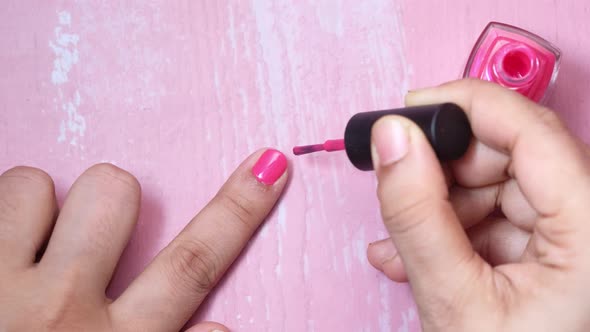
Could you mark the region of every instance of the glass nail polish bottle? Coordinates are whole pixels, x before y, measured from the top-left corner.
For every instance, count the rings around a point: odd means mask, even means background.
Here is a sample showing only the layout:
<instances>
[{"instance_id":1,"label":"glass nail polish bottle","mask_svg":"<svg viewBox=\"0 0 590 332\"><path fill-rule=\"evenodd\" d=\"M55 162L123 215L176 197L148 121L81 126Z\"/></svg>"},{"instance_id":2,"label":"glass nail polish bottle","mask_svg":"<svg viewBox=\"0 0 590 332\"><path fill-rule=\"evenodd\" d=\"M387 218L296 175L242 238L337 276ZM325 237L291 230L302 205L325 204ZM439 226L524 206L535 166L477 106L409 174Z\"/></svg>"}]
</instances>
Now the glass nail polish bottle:
<instances>
[{"instance_id":1,"label":"glass nail polish bottle","mask_svg":"<svg viewBox=\"0 0 590 332\"><path fill-rule=\"evenodd\" d=\"M466 66L463 77L472 77L497 83L503 86L516 91L539 103L545 102L554 84L558 74L561 56L561 51L556 47L541 37L519 28L498 22L491 22L485 29L474 46Z\"/></svg>"}]
</instances>

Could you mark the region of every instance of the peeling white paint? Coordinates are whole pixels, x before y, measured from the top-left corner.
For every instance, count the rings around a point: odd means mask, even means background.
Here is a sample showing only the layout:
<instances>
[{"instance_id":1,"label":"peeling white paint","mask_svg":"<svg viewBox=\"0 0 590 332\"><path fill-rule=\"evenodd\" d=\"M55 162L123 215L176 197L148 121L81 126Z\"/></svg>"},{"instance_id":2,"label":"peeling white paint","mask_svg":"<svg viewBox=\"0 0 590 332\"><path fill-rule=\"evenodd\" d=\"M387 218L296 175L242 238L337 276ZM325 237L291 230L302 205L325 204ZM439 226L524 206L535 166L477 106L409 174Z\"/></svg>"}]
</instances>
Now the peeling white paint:
<instances>
[{"instance_id":1,"label":"peeling white paint","mask_svg":"<svg viewBox=\"0 0 590 332\"><path fill-rule=\"evenodd\" d=\"M365 237L365 226L361 225L359 229L354 236L353 243L354 255L358 262L362 265L366 265L367 260L366 257L367 243Z\"/></svg>"},{"instance_id":2,"label":"peeling white paint","mask_svg":"<svg viewBox=\"0 0 590 332\"><path fill-rule=\"evenodd\" d=\"M402 312L402 325L398 327L397 332L410 332L410 323L414 321L416 318L416 313L413 307L409 307L406 311Z\"/></svg>"},{"instance_id":3,"label":"peeling white paint","mask_svg":"<svg viewBox=\"0 0 590 332\"><path fill-rule=\"evenodd\" d=\"M63 11L58 13L59 23L62 25L66 26L70 26L71 24L71 15L69 12Z\"/></svg>"},{"instance_id":4,"label":"peeling white paint","mask_svg":"<svg viewBox=\"0 0 590 332\"><path fill-rule=\"evenodd\" d=\"M62 110L67 113L66 128L65 128L71 135L70 144L74 146L78 145L78 138L83 137L86 130L86 122L84 117L78 113L78 108L81 103L81 98L77 90L74 95L74 100L62 104ZM60 138L62 133L61 130L61 124L60 127Z\"/></svg>"},{"instance_id":5,"label":"peeling white paint","mask_svg":"<svg viewBox=\"0 0 590 332\"><path fill-rule=\"evenodd\" d=\"M55 56L51 78L52 84L57 85L67 83L69 79L68 75L74 65L78 63L79 57L77 46L79 39L79 35L72 33L67 33L63 32L63 28L71 26L71 15L66 12L58 12L59 24L54 30L55 40L49 41L49 46L52 50Z\"/></svg>"},{"instance_id":6,"label":"peeling white paint","mask_svg":"<svg viewBox=\"0 0 590 332\"><path fill-rule=\"evenodd\" d=\"M69 75L72 69L79 61L79 54L77 46L80 39L79 34L63 31L71 27L72 18L70 13L66 11L57 12L58 20L58 24L54 30L54 40L49 41L49 47L53 52L55 57L51 74L51 82L58 88L58 97L54 99L57 105L57 109L64 113L66 117L62 119L59 125L59 135L57 139L58 144L68 141L70 145L79 147L82 151L85 148L80 144L79 139L84 136L87 128L85 119L79 112L79 108L82 102L79 90L69 86ZM75 90L69 98L65 91L71 91Z\"/></svg>"},{"instance_id":7,"label":"peeling white paint","mask_svg":"<svg viewBox=\"0 0 590 332\"><path fill-rule=\"evenodd\" d=\"M392 331L391 322L390 294L389 288L390 284L388 280L380 280L379 287L380 303L382 310L378 318L379 324L379 328L381 332L388 332Z\"/></svg>"},{"instance_id":8,"label":"peeling white paint","mask_svg":"<svg viewBox=\"0 0 590 332\"><path fill-rule=\"evenodd\" d=\"M268 302L266 302L265 305L265 317L267 321L270 321L270 308Z\"/></svg>"},{"instance_id":9,"label":"peeling white paint","mask_svg":"<svg viewBox=\"0 0 590 332\"><path fill-rule=\"evenodd\" d=\"M309 259L307 253L304 253L303 258L303 275L305 280L308 280L309 278Z\"/></svg>"},{"instance_id":10,"label":"peeling white paint","mask_svg":"<svg viewBox=\"0 0 590 332\"><path fill-rule=\"evenodd\" d=\"M347 246L343 248L342 252L343 256L343 260L345 271L347 275L351 275L350 274L352 270L352 266L351 257L350 248L351 247Z\"/></svg>"},{"instance_id":11,"label":"peeling white paint","mask_svg":"<svg viewBox=\"0 0 590 332\"><path fill-rule=\"evenodd\" d=\"M278 207L278 220L279 230L282 234L286 234L286 229L287 211L285 205L286 204L280 203Z\"/></svg>"}]
</instances>

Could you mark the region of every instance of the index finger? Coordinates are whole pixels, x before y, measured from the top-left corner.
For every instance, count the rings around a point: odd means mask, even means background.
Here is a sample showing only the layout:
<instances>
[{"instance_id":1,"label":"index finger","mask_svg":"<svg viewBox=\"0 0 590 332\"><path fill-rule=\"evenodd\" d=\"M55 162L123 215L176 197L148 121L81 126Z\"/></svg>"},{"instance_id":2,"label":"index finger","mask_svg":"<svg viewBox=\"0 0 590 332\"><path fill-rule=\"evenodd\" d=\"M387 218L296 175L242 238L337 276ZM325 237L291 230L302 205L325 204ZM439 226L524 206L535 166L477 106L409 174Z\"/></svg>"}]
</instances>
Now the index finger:
<instances>
[{"instance_id":1,"label":"index finger","mask_svg":"<svg viewBox=\"0 0 590 332\"><path fill-rule=\"evenodd\" d=\"M587 175L584 165L582 147L569 133L554 112L543 107L514 92L495 84L478 80L469 79L448 83L438 87L426 89L411 93L406 98L406 104L412 105L448 102L454 102L463 108L469 118L476 140L471 149L480 152L455 163L455 176L459 182L463 181L471 184L484 185L502 181L508 176L515 177L521 186L524 194L535 209L543 214L554 214L568 196L554 188L578 188L580 176Z\"/></svg>"},{"instance_id":2,"label":"index finger","mask_svg":"<svg viewBox=\"0 0 590 332\"><path fill-rule=\"evenodd\" d=\"M265 151L259 151L245 160L231 176L214 198L154 260L148 267L111 306L113 320L144 331L178 331L186 322L239 254L252 235L271 210L279 198L287 180L287 162L283 153L270 149Z\"/></svg>"}]
</instances>

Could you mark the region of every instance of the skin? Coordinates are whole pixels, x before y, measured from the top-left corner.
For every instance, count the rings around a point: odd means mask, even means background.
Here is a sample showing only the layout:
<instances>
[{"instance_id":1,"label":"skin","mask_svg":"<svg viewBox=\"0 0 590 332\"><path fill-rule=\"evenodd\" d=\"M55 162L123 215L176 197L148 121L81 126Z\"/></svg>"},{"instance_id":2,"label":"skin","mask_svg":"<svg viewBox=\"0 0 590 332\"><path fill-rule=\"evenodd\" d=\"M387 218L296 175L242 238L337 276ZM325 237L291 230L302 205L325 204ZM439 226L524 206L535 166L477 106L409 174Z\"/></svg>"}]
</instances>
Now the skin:
<instances>
[{"instance_id":1,"label":"skin","mask_svg":"<svg viewBox=\"0 0 590 332\"><path fill-rule=\"evenodd\" d=\"M112 165L104 164L93 166L81 175L70 189L62 209L58 211L52 179L46 173L38 169L23 167L12 168L0 176L0 294L0 331L179 331L191 316L237 256L279 198L287 180L287 172L272 185L265 185L257 181L250 171L263 149L246 159L237 169L207 206L194 217L185 228L153 261L119 298L113 301L105 296L105 290L137 220L140 198L140 185L132 175ZM189 328L189 332L228 331L222 324L208 322ZM47 247L37 262L35 257L48 241Z\"/></svg>"},{"instance_id":2,"label":"skin","mask_svg":"<svg viewBox=\"0 0 590 332\"><path fill-rule=\"evenodd\" d=\"M590 250L586 242L590 235L590 151L571 135L554 113L496 85L468 80L410 93L405 100L408 106L451 101L461 105L469 117L476 137L463 160L441 166L420 130L402 117L384 117L373 127L373 158L379 184L378 193L384 222L392 237L369 245L368 260L395 282L410 282L424 331L585 331L590 325L590 289L586 286L590 276ZM244 161L212 200L156 258L116 301L105 297L106 288L137 219L141 187L132 175L107 163L89 168L73 185L62 208L58 212L52 179L41 170L19 166L0 175L0 331L179 331L222 276L279 198L287 180L286 172L273 186L259 183L251 174L252 167L262 153L262 149ZM189 332L228 331L223 325L208 322L189 328Z\"/></svg>"},{"instance_id":3,"label":"skin","mask_svg":"<svg viewBox=\"0 0 590 332\"><path fill-rule=\"evenodd\" d=\"M590 288L586 285L590 279L590 222L590 154L588 148L570 134L555 113L497 85L471 80L464 80L410 93L405 100L407 105L455 102L465 110L471 122L475 137L466 155L459 161L441 166L421 131L412 123L401 117L382 118L373 128L373 158L379 183L378 192L383 220L391 237L370 245L367 252L370 262L392 280L399 282L409 281L419 312L424 331L587 331L590 326ZM391 144L386 138L392 136L392 128L401 128L402 143Z\"/></svg>"}]
</instances>

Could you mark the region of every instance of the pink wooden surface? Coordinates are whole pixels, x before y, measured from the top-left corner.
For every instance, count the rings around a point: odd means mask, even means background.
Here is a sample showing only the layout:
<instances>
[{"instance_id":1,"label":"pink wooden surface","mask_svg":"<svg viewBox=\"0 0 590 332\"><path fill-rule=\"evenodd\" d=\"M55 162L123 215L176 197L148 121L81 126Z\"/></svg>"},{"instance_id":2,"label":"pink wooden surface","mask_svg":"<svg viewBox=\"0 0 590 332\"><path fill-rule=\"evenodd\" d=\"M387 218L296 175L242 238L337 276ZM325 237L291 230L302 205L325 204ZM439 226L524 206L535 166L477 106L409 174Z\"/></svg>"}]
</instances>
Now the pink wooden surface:
<instances>
[{"instance_id":1,"label":"pink wooden surface","mask_svg":"<svg viewBox=\"0 0 590 332\"><path fill-rule=\"evenodd\" d=\"M552 103L575 132L589 142L590 109L590 45L589 2L524 0L516 1L435 1L426 0L322 1L255 0L251 1L136 1L107 2L3 0L0 11L0 171L21 163L43 168L53 175L61 201L75 178L91 164L107 160L134 173L142 183L144 197L140 221L116 275L109 294L116 297L162 247L166 245L213 194L244 156L261 146L273 146L288 152L293 145L339 137L349 116L359 111L398 106L407 88L438 83L458 77L474 40L489 20L499 20L535 31L560 46L566 55ZM281 203L196 318L217 320L237 331L419 331L419 324L408 287L389 282L371 268L365 258L366 243L386 236L378 215L373 174L354 171L343 154L322 154L291 159L292 180Z\"/></svg>"}]
</instances>

